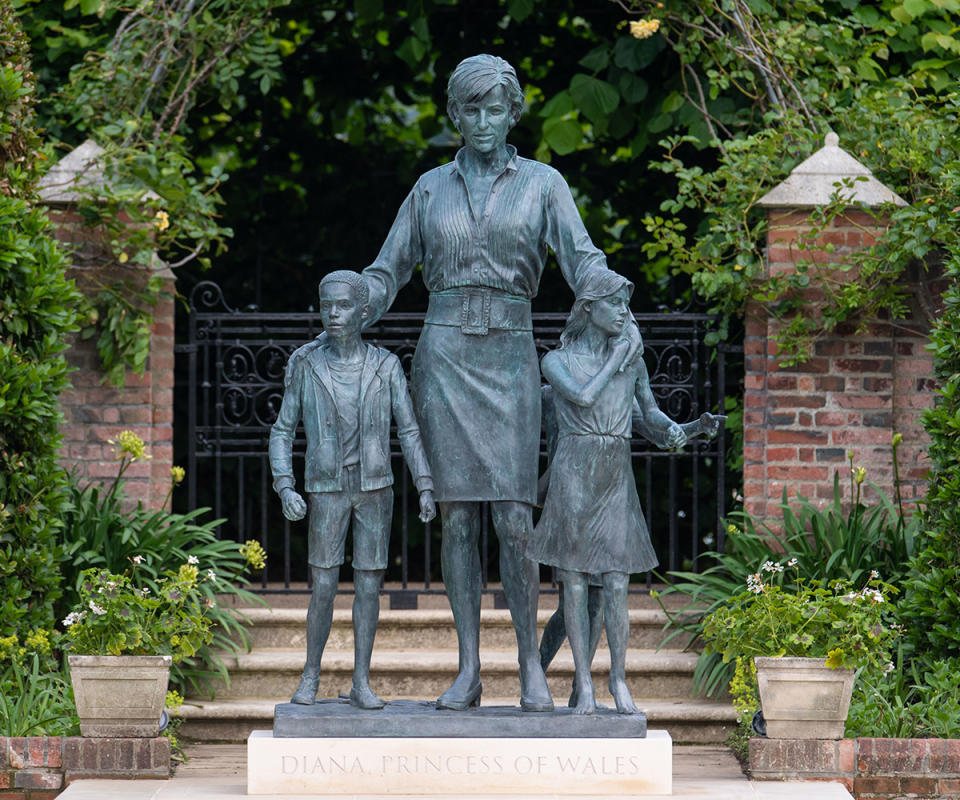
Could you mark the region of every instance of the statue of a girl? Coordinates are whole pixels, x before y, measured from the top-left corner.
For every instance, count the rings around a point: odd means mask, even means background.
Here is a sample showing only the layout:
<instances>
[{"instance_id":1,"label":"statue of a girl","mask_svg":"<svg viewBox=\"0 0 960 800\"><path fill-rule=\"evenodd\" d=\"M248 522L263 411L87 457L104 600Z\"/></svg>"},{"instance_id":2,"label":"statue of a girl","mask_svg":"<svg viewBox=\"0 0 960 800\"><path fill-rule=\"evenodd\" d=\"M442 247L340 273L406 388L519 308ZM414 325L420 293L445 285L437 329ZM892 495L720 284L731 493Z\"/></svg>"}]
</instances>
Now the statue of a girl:
<instances>
[{"instance_id":1,"label":"statue of a girl","mask_svg":"<svg viewBox=\"0 0 960 800\"><path fill-rule=\"evenodd\" d=\"M542 516L526 550L529 558L555 567L564 591L564 623L575 660L574 713L591 714L597 709L590 669L592 652L588 603L590 575L601 576L603 587L603 613L611 659L609 687L619 713L638 712L625 681L625 656L629 633L627 594L630 573L646 572L658 564L638 498L630 458L630 443L635 398L650 438L669 448L681 448L689 438L683 427L660 412L650 388L648 374L640 350L633 353L630 341L624 334L632 318L628 304L634 285L611 270L598 270L587 274L577 289L577 298L561 338L561 347L545 355L540 368L552 388L557 428L557 442ZM721 418L712 418L710 427L718 426Z\"/></svg>"}]
</instances>

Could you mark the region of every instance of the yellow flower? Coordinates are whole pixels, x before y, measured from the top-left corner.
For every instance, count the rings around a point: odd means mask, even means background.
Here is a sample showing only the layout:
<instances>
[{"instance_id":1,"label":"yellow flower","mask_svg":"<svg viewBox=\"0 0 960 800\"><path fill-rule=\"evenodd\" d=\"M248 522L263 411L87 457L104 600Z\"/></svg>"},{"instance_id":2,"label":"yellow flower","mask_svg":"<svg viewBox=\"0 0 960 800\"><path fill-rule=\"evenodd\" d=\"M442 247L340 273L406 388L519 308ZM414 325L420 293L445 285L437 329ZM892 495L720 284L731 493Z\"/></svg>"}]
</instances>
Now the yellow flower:
<instances>
[{"instance_id":1,"label":"yellow flower","mask_svg":"<svg viewBox=\"0 0 960 800\"><path fill-rule=\"evenodd\" d=\"M245 559L248 565L254 569L264 569L266 558L266 553L260 544L255 540L247 540L244 544L240 546L240 553Z\"/></svg>"},{"instance_id":2,"label":"yellow flower","mask_svg":"<svg viewBox=\"0 0 960 800\"><path fill-rule=\"evenodd\" d=\"M119 263L126 263L128 260L128 254L125 252L121 252L118 258Z\"/></svg>"},{"instance_id":3,"label":"yellow flower","mask_svg":"<svg viewBox=\"0 0 960 800\"><path fill-rule=\"evenodd\" d=\"M12 634L7 637L0 637L0 660L10 658L16 651L19 643L16 634Z\"/></svg>"},{"instance_id":4,"label":"yellow flower","mask_svg":"<svg viewBox=\"0 0 960 800\"><path fill-rule=\"evenodd\" d=\"M179 485L185 478L185 469L179 466L173 466L170 471L171 480L174 485Z\"/></svg>"},{"instance_id":5,"label":"yellow flower","mask_svg":"<svg viewBox=\"0 0 960 800\"><path fill-rule=\"evenodd\" d=\"M120 460L128 456L134 461L141 459L148 459L152 457L146 453L144 441L130 430L125 430L118 435L116 440L108 440L109 444L114 445L115 449L114 460Z\"/></svg>"},{"instance_id":6,"label":"yellow flower","mask_svg":"<svg viewBox=\"0 0 960 800\"><path fill-rule=\"evenodd\" d=\"M51 648L48 631L42 629L38 629L28 633L24 643L30 649L40 654L44 654L49 653Z\"/></svg>"},{"instance_id":7,"label":"yellow flower","mask_svg":"<svg viewBox=\"0 0 960 800\"><path fill-rule=\"evenodd\" d=\"M179 581L192 586L197 582L199 571L197 567L192 564L187 563L180 566L177 577Z\"/></svg>"},{"instance_id":8,"label":"yellow flower","mask_svg":"<svg viewBox=\"0 0 960 800\"><path fill-rule=\"evenodd\" d=\"M169 228L170 223L168 213L160 209L155 216L154 220L154 224L157 229L162 232Z\"/></svg>"},{"instance_id":9,"label":"yellow flower","mask_svg":"<svg viewBox=\"0 0 960 800\"><path fill-rule=\"evenodd\" d=\"M897 448L902 442L902 434L898 432L893 435L891 443L892 447Z\"/></svg>"},{"instance_id":10,"label":"yellow flower","mask_svg":"<svg viewBox=\"0 0 960 800\"><path fill-rule=\"evenodd\" d=\"M629 27L630 33L634 38L641 39L645 39L650 37L659 30L660 22L658 19L651 19L649 20L629 21Z\"/></svg>"},{"instance_id":11,"label":"yellow flower","mask_svg":"<svg viewBox=\"0 0 960 800\"><path fill-rule=\"evenodd\" d=\"M854 477L854 481L858 486L864 482L866 475L866 471L865 467L854 467L851 471Z\"/></svg>"}]
</instances>

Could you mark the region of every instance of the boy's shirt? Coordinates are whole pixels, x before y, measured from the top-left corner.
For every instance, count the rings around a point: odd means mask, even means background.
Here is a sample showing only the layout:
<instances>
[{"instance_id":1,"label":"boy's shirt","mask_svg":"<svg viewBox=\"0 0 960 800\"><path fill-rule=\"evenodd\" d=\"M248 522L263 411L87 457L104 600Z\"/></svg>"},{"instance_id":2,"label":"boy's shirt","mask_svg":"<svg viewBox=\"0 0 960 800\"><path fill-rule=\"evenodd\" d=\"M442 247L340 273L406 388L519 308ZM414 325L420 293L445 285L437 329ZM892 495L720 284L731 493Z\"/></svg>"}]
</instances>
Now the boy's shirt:
<instances>
[{"instance_id":1,"label":"boy's shirt","mask_svg":"<svg viewBox=\"0 0 960 800\"><path fill-rule=\"evenodd\" d=\"M357 392L357 415L352 418L345 407L342 420L335 372L326 356L327 345L311 342L294 352L289 359L285 379L285 391L279 415L271 431L269 452L275 492L279 493L285 488L295 488L292 459L292 446L298 424L302 421L307 443L304 488L307 493L342 491L342 472L348 452L354 421L357 427L356 446L361 472L361 490L369 491L386 487L394 483L389 451L391 417L395 420L402 450L419 492L433 491L433 482L403 371L398 358L382 348L364 344L365 357L356 381L345 387L351 397ZM342 371L338 378L346 380Z\"/></svg>"},{"instance_id":2,"label":"boy's shirt","mask_svg":"<svg viewBox=\"0 0 960 800\"><path fill-rule=\"evenodd\" d=\"M341 450L343 454L343 467L360 464L360 384L363 362L355 364L334 364L327 362L333 380L334 398L337 407L340 424L341 438Z\"/></svg>"}]
</instances>

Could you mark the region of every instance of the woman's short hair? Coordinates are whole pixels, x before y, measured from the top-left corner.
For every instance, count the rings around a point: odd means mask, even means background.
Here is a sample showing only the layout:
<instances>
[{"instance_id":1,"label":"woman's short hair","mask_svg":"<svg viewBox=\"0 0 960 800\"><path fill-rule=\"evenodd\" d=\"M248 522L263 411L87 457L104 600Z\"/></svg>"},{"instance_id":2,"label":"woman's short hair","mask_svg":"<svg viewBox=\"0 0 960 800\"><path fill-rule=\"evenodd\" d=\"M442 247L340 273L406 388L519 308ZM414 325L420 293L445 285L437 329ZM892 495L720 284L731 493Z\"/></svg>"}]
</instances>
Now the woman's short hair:
<instances>
[{"instance_id":1,"label":"woman's short hair","mask_svg":"<svg viewBox=\"0 0 960 800\"><path fill-rule=\"evenodd\" d=\"M460 62L451 75L447 87L448 101L447 110L450 117L455 123L458 118L460 106L477 101L497 86L503 86L511 109L511 124L515 124L519 119L524 106L524 96L514 69L507 61L499 57L487 54L481 54L467 58Z\"/></svg>"},{"instance_id":2,"label":"woman's short hair","mask_svg":"<svg viewBox=\"0 0 960 800\"><path fill-rule=\"evenodd\" d=\"M347 284L352 287L355 298L359 306L364 307L369 304L369 287L364 277L358 272L347 270L336 270L329 273L323 277L319 285L318 291L322 291L323 286L329 283L338 282Z\"/></svg>"}]
</instances>

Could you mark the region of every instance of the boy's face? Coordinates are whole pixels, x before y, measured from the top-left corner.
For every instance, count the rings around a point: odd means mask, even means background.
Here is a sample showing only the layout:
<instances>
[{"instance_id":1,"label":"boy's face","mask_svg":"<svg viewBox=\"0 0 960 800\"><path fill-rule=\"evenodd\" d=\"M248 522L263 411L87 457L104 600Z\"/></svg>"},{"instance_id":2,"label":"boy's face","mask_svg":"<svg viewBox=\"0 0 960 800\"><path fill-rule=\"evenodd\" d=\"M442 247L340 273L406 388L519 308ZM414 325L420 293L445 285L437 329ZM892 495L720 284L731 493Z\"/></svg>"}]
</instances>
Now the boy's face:
<instances>
[{"instance_id":1,"label":"boy's face","mask_svg":"<svg viewBox=\"0 0 960 800\"><path fill-rule=\"evenodd\" d=\"M320 293L319 311L324 330L330 338L345 339L353 337L359 337L363 321L366 315L366 308L361 307L357 302L353 288L347 282L331 281L321 286Z\"/></svg>"}]
</instances>

